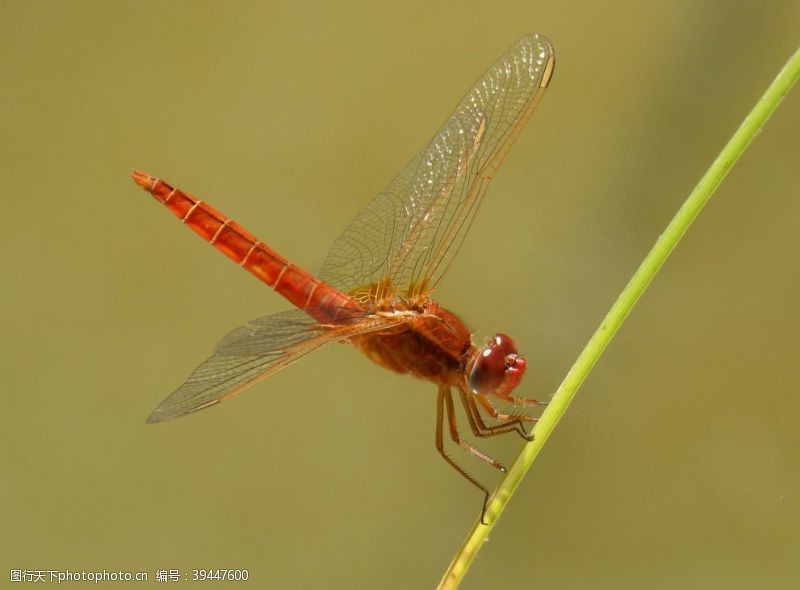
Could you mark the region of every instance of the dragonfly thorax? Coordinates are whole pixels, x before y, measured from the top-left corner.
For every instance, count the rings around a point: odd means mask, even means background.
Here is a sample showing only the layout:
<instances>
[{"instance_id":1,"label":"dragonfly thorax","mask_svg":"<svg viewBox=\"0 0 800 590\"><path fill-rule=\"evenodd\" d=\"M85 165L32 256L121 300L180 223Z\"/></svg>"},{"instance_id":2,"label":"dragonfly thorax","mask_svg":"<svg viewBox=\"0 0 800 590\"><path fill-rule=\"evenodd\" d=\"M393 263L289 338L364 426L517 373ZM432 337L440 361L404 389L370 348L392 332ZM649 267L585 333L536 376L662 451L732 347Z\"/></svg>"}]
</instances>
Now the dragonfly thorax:
<instances>
[{"instance_id":1,"label":"dragonfly thorax","mask_svg":"<svg viewBox=\"0 0 800 590\"><path fill-rule=\"evenodd\" d=\"M381 310L377 313L404 317L402 322L387 329L368 333L349 340L374 362L393 371L409 374L440 385L457 386L464 382L466 367L476 351L471 339L470 331L458 316L429 299L420 299L400 305L397 301L390 309Z\"/></svg>"}]
</instances>

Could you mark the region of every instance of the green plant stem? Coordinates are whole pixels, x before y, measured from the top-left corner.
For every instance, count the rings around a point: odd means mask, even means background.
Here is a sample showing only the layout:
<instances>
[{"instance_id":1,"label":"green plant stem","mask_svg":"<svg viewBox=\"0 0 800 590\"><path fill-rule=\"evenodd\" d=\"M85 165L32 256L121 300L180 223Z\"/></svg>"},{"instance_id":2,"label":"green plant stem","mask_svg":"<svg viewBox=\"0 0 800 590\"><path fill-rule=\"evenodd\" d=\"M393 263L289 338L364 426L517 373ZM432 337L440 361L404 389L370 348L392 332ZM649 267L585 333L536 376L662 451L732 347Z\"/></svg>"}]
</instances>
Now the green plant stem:
<instances>
[{"instance_id":1,"label":"green plant stem","mask_svg":"<svg viewBox=\"0 0 800 590\"><path fill-rule=\"evenodd\" d=\"M691 193L643 261L595 332L554 395L534 430L535 440L525 445L502 481L495 490L488 505L486 517L487 525L477 521L448 568L440 584L439 589L457 588L477 553L518 486L566 410L582 383L653 278L726 175L800 76L800 49L797 50L771 84Z\"/></svg>"}]
</instances>

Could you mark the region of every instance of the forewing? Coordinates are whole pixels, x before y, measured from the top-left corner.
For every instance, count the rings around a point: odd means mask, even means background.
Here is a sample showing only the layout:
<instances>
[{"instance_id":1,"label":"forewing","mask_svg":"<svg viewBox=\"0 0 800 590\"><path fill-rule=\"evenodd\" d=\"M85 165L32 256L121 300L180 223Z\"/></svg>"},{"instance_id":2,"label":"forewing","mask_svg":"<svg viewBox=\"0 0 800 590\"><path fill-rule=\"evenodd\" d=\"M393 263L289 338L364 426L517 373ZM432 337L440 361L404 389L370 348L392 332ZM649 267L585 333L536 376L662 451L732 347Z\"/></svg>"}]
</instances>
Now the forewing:
<instances>
[{"instance_id":1,"label":"forewing","mask_svg":"<svg viewBox=\"0 0 800 590\"><path fill-rule=\"evenodd\" d=\"M547 38L534 34L522 38L503 55L475 84L432 140L352 222L334 244L319 275L337 288L350 293L363 302L399 295L408 297L431 292L448 268L470 225L487 185L529 117L550 80L554 63L553 49Z\"/></svg>"},{"instance_id":2,"label":"forewing","mask_svg":"<svg viewBox=\"0 0 800 590\"><path fill-rule=\"evenodd\" d=\"M159 422L179 417L216 404L235 395L306 355L330 343L345 340L350 337L392 325L392 321L382 316L368 315L358 318L351 316L346 321L334 324L320 324L300 310L292 310L253 320L227 334L216 347L213 355L196 368L186 381L154 410L147 419L148 423Z\"/></svg>"}]
</instances>

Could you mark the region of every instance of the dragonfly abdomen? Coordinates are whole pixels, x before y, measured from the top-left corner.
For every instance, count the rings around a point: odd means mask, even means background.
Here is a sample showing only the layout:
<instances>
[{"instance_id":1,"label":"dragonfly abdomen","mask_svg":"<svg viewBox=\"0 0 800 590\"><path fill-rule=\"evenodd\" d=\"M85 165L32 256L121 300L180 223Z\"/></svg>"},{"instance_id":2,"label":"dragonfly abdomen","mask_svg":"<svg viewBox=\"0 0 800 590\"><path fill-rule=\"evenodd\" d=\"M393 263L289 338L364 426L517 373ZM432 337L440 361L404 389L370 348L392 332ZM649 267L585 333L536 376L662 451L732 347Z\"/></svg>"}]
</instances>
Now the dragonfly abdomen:
<instances>
[{"instance_id":1,"label":"dragonfly abdomen","mask_svg":"<svg viewBox=\"0 0 800 590\"><path fill-rule=\"evenodd\" d=\"M142 172L133 171L132 178L156 199L163 204L204 240L272 288L298 308L305 309L313 308L313 316L320 321L332 321L341 309L362 309L354 300L302 269L291 263L268 246L259 241L243 227L209 205L160 180Z\"/></svg>"}]
</instances>

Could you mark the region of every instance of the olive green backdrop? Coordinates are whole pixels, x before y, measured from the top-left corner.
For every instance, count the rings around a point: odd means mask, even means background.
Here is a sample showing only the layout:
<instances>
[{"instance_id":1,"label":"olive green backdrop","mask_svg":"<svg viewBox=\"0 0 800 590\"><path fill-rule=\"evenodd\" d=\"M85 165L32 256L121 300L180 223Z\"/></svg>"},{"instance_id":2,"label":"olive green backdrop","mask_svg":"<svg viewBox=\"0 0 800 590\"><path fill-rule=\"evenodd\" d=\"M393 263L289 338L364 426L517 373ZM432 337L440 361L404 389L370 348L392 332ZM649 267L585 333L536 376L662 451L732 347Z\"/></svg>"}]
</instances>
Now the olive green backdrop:
<instances>
[{"instance_id":1,"label":"olive green backdrop","mask_svg":"<svg viewBox=\"0 0 800 590\"><path fill-rule=\"evenodd\" d=\"M196 238L129 180L133 166L165 178L219 208L297 263L316 270L337 233L431 136L473 81L520 35L535 30L553 39L558 62L551 88L492 186L474 228L436 299L462 316L482 339L496 330L511 334L530 360L521 393L545 398L552 392L657 235L799 41L797 0L766 2L398 2L394 3L14 2L0 2L0 202L2 206L0 316L0 574L5 585L11 569L145 570L153 580L157 568L248 568L248 588L433 588L479 511L480 496L439 458L433 446L434 387L381 370L347 347L333 347L291 367L231 402L182 420L148 427L143 419L235 325L288 307L279 297ZM800 279L800 92L794 91L744 156L648 291L583 388L470 572L464 588L786 588L797 582L800 508L800 402L797 381ZM509 437L484 446L509 462L522 441Z\"/></svg>"}]
</instances>

